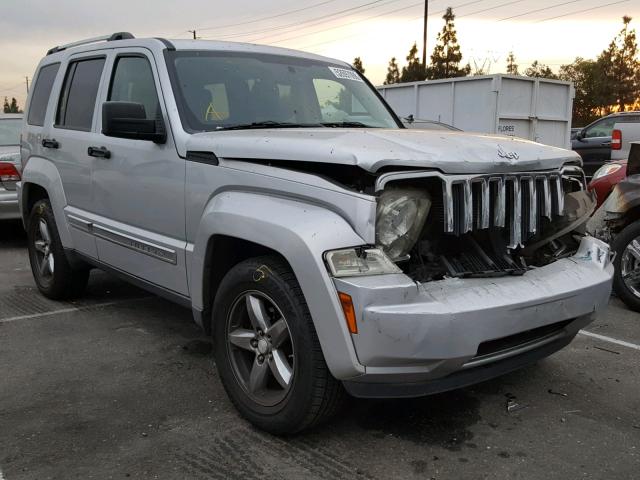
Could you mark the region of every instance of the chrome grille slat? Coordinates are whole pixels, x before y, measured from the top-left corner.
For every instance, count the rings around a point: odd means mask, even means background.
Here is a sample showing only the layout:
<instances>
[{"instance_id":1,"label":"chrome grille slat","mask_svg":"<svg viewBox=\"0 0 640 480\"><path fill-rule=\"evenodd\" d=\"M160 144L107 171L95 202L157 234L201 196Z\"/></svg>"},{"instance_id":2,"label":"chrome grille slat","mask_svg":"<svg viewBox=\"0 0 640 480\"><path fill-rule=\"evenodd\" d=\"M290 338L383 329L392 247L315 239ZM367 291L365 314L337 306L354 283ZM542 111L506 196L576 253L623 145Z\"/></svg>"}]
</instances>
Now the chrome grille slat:
<instances>
[{"instance_id":1,"label":"chrome grille slat","mask_svg":"<svg viewBox=\"0 0 640 480\"><path fill-rule=\"evenodd\" d=\"M473 230L473 198L472 191L471 182L467 181L463 181L464 203L464 212L463 216L464 220L464 227L462 231L464 234Z\"/></svg>"},{"instance_id":2,"label":"chrome grille slat","mask_svg":"<svg viewBox=\"0 0 640 480\"><path fill-rule=\"evenodd\" d=\"M443 195L445 215L445 232L459 235L475 230L493 227L505 227L508 232L508 247L512 249L522 246L527 239L538 232L541 226L540 222L543 216L550 219L555 215L562 215L564 207L564 196L561 171L539 173L521 173L498 175L484 175L456 177L443 177ZM455 184L457 194L453 193Z\"/></svg>"},{"instance_id":3,"label":"chrome grille slat","mask_svg":"<svg viewBox=\"0 0 640 480\"><path fill-rule=\"evenodd\" d=\"M505 183L503 177L490 177L490 183L496 183L496 190L495 205L493 215L493 225L499 227L504 227L505 225L506 206L505 201Z\"/></svg>"}]
</instances>

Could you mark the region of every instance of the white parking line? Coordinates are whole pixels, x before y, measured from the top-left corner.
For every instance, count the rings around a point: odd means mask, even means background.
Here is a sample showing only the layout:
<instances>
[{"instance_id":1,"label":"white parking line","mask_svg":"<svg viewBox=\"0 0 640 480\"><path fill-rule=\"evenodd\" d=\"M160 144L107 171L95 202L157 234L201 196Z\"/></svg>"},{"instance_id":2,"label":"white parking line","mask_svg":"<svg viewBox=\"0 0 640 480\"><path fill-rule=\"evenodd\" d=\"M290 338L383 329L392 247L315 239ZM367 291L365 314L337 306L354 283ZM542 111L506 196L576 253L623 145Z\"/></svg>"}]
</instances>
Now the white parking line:
<instances>
[{"instance_id":1,"label":"white parking line","mask_svg":"<svg viewBox=\"0 0 640 480\"><path fill-rule=\"evenodd\" d=\"M0 480L5 480L5 476L4 478L1 468L0 470Z\"/></svg>"},{"instance_id":2,"label":"white parking line","mask_svg":"<svg viewBox=\"0 0 640 480\"><path fill-rule=\"evenodd\" d=\"M33 314L17 316L0 319L0 324L24 320L33 319L55 315L60 314L76 312L94 308L106 307L138 300L145 299L152 297L141 297L139 298L135 298L115 301L68 308L55 310ZM0 480L3 480L1 476L0 475Z\"/></svg>"},{"instance_id":3,"label":"white parking line","mask_svg":"<svg viewBox=\"0 0 640 480\"><path fill-rule=\"evenodd\" d=\"M618 345L626 347L640 351L640 345L635 344L598 334L583 330L580 330L580 334Z\"/></svg>"}]
</instances>

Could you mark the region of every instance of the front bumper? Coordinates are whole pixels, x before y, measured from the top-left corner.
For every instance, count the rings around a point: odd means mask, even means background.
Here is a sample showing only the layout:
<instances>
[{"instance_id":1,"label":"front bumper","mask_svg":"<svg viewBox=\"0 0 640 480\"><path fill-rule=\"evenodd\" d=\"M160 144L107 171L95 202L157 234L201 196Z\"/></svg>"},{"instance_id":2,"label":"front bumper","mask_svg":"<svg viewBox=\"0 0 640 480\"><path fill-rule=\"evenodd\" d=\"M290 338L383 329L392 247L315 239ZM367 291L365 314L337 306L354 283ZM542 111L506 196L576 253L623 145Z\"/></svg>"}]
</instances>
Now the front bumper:
<instances>
[{"instance_id":1,"label":"front bumper","mask_svg":"<svg viewBox=\"0 0 640 480\"><path fill-rule=\"evenodd\" d=\"M6 190L0 187L0 220L15 219L21 218L20 211L18 204L18 196L17 191Z\"/></svg>"},{"instance_id":2,"label":"front bumper","mask_svg":"<svg viewBox=\"0 0 640 480\"><path fill-rule=\"evenodd\" d=\"M352 336L358 359L365 368L365 374L345 381L346 388L356 396L417 396L455 388L496 376L547 356L570 342L580 329L593 320L593 314L606 305L610 294L613 271L606 244L587 236L576 255L530 271L519 277L472 279L449 279L417 285L404 275L335 279L336 289L352 296L357 315L358 333ZM597 254L599 248L606 249L605 258Z\"/></svg>"}]
</instances>

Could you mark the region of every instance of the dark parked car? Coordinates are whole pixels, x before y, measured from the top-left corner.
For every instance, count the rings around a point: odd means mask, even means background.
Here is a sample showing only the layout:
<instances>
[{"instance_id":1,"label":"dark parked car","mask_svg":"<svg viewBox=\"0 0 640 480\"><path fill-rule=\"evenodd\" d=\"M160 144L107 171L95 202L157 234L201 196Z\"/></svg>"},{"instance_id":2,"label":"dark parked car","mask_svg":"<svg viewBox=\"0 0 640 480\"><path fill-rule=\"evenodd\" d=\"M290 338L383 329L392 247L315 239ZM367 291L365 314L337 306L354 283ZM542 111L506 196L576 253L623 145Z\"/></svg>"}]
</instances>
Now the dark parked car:
<instances>
[{"instance_id":1,"label":"dark parked car","mask_svg":"<svg viewBox=\"0 0 640 480\"><path fill-rule=\"evenodd\" d=\"M587 177L591 177L606 161L611 159L611 135L615 123L620 122L640 122L640 111L634 111L630 112L622 112L611 114L599 119L577 132L574 138L572 135L572 149L578 153L583 158L583 167Z\"/></svg>"}]
</instances>

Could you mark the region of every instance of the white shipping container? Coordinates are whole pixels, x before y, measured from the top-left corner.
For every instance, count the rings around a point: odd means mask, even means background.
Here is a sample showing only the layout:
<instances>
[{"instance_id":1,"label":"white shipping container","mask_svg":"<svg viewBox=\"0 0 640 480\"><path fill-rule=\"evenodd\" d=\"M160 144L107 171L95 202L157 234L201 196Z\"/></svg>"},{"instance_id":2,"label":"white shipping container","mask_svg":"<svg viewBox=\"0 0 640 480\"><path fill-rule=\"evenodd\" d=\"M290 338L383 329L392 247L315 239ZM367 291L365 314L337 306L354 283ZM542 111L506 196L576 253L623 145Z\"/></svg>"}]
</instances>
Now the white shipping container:
<instances>
[{"instance_id":1,"label":"white shipping container","mask_svg":"<svg viewBox=\"0 0 640 480\"><path fill-rule=\"evenodd\" d=\"M572 109L575 93L572 82L507 75L494 75L467 77L378 86L379 92L400 117L414 116L415 120L432 120L445 123L466 131L515 136L558 147L570 148L570 140Z\"/></svg>"}]
</instances>

